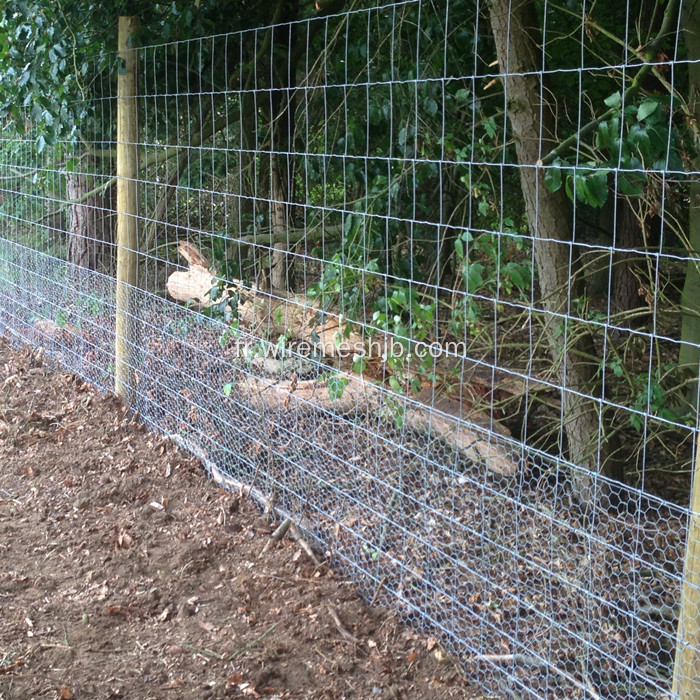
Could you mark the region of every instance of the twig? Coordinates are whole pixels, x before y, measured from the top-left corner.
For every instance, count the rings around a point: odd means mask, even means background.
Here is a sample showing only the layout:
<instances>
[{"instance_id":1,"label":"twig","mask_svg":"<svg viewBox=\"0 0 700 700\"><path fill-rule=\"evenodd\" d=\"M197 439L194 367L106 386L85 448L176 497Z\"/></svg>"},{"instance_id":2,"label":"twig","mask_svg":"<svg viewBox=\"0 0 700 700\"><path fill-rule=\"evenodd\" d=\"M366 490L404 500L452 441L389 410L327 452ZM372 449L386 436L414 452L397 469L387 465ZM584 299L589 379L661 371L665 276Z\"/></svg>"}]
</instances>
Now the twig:
<instances>
[{"instance_id":1,"label":"twig","mask_svg":"<svg viewBox=\"0 0 700 700\"><path fill-rule=\"evenodd\" d=\"M316 556L312 548L304 538L298 526L294 525L293 526L291 535L299 546L309 557L313 562L316 567L320 567L322 563Z\"/></svg>"},{"instance_id":2,"label":"twig","mask_svg":"<svg viewBox=\"0 0 700 700\"><path fill-rule=\"evenodd\" d=\"M601 700L600 696L595 690L592 684L588 675L585 671L583 662L580 662L579 667L583 680L584 680L586 689L593 700Z\"/></svg>"},{"instance_id":3,"label":"twig","mask_svg":"<svg viewBox=\"0 0 700 700\"><path fill-rule=\"evenodd\" d=\"M239 649L225 659L226 661L230 661L243 653L255 645L269 635L279 624L279 622L276 622L267 630L262 634L255 639L250 642Z\"/></svg>"},{"instance_id":4,"label":"twig","mask_svg":"<svg viewBox=\"0 0 700 700\"><path fill-rule=\"evenodd\" d=\"M270 536L270 540L277 542L283 539L290 527L292 523L290 518L286 518Z\"/></svg>"},{"instance_id":5,"label":"twig","mask_svg":"<svg viewBox=\"0 0 700 700\"><path fill-rule=\"evenodd\" d=\"M474 662L487 661L497 663L511 663L527 666L545 667L549 664L534 656L522 654L485 654L472 657L468 660Z\"/></svg>"},{"instance_id":6,"label":"twig","mask_svg":"<svg viewBox=\"0 0 700 700\"><path fill-rule=\"evenodd\" d=\"M248 492L245 500L251 501L251 494L253 491L256 482L260 467L260 459L256 459L256 465L254 473L252 479L248 488Z\"/></svg>"},{"instance_id":7,"label":"twig","mask_svg":"<svg viewBox=\"0 0 700 700\"><path fill-rule=\"evenodd\" d=\"M370 607L374 606L379 596L382 589L387 582L387 578L385 575L379 582L375 590L375 592L370 602Z\"/></svg>"},{"instance_id":8,"label":"twig","mask_svg":"<svg viewBox=\"0 0 700 700\"><path fill-rule=\"evenodd\" d=\"M278 542L282 540L291 526L291 522L290 518L286 518L273 532L260 553L259 557L262 557L269 549L273 541L274 542Z\"/></svg>"},{"instance_id":9,"label":"twig","mask_svg":"<svg viewBox=\"0 0 700 700\"><path fill-rule=\"evenodd\" d=\"M0 666L0 674L6 674L10 673L20 667L25 661L25 657L19 657L12 663L4 666Z\"/></svg>"},{"instance_id":10,"label":"twig","mask_svg":"<svg viewBox=\"0 0 700 700\"><path fill-rule=\"evenodd\" d=\"M327 609L331 618L339 632L347 641L354 643L358 643L360 641L346 629L342 623L336 611L332 606L328 605Z\"/></svg>"}]
</instances>

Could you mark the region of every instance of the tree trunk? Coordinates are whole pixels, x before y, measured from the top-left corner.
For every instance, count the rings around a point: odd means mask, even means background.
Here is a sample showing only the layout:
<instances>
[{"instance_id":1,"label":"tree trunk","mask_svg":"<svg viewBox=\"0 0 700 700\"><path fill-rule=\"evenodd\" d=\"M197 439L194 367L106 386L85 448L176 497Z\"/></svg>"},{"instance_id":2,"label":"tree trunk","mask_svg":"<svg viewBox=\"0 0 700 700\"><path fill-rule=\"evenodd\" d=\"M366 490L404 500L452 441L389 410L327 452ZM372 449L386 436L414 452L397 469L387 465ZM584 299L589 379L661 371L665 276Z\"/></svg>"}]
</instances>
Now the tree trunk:
<instances>
[{"instance_id":1,"label":"tree trunk","mask_svg":"<svg viewBox=\"0 0 700 700\"><path fill-rule=\"evenodd\" d=\"M272 40L274 54L273 63L272 85L273 89L270 95L270 175L269 179L270 195L270 223L271 229L278 239L270 251L270 289L285 292L289 290L289 267L288 243L278 241L289 229L289 208L286 203L288 192L291 188L292 176L292 158L289 152L290 145L294 143L293 92L296 83L295 74L290 63L295 34L294 24L274 29ZM280 7L284 20L291 22L298 16L298 0L280 0Z\"/></svg>"},{"instance_id":2,"label":"tree trunk","mask_svg":"<svg viewBox=\"0 0 700 700\"><path fill-rule=\"evenodd\" d=\"M700 685L697 669L700 663L700 531L700 451L696 442L696 450L690 502L690 510L677 634L677 645L674 669L672 694L680 700L690 700L697 698ZM681 300L683 313L681 335L680 364L686 365L691 381L687 399L694 409L698 404L698 368L700 357L700 269L698 261L700 254L700 183L696 175L691 177L690 190L690 218L688 232L689 239L686 278ZM696 62L700 56L700 16L696 0L683 3L682 22L687 53L689 80L689 106L696 116L700 118L700 64ZM697 170L699 164L697 158L692 169Z\"/></svg>"},{"instance_id":3,"label":"tree trunk","mask_svg":"<svg viewBox=\"0 0 700 700\"><path fill-rule=\"evenodd\" d=\"M552 194L544 184L544 168L536 166L547 149L542 143L554 134L552 114L542 101L542 85L534 72L540 68L536 56L541 53L537 17L532 0L490 0L490 19L507 101L506 106L517 153L522 190L529 226L534 238L533 246L544 310L545 332L553 360L558 369L569 457L572 462L588 471L572 475L574 495L583 504L591 504L595 498L593 473L600 470L603 474L620 479L622 470L611 457L612 450L603 433L603 419L599 403L593 398L598 391L595 375L598 366L590 333L582 324L566 317L570 310L570 300L576 297L574 261L570 259L570 246L564 237L570 237L571 225L569 207L563 189Z\"/></svg>"},{"instance_id":4,"label":"tree trunk","mask_svg":"<svg viewBox=\"0 0 700 700\"><path fill-rule=\"evenodd\" d=\"M613 303L614 311L624 315L616 321L625 327L639 328L646 320L649 314L640 313L630 314L630 312L649 307L639 292L638 267L639 254L627 252L631 249L642 249L646 247L647 243L640 220L639 208L637 204L624 198L618 201L618 207L615 245L619 250L615 254L613 273Z\"/></svg>"},{"instance_id":5,"label":"tree trunk","mask_svg":"<svg viewBox=\"0 0 700 700\"><path fill-rule=\"evenodd\" d=\"M685 281L681 299L682 313L681 344L679 359L679 364L685 367L690 381L687 399L693 409L697 408L698 396L698 374L700 362L700 264L697 260L700 256L700 182L695 175L690 181L689 198L688 256ZM683 3L682 22L687 55L690 92L688 99L689 107L696 116L696 122L700 117L700 40L700 15L696 8L696 2ZM693 167L696 171L700 165L700 159L696 158ZM700 145L696 143L696 150Z\"/></svg>"},{"instance_id":6,"label":"tree trunk","mask_svg":"<svg viewBox=\"0 0 700 700\"><path fill-rule=\"evenodd\" d=\"M279 238L271 247L271 270L270 279L271 291L285 292L289 289L288 276L287 244L283 237L289 230L287 219L287 208L285 202L285 197L278 168L274 168L272 172L272 198L271 202L272 214L272 233Z\"/></svg>"},{"instance_id":7,"label":"tree trunk","mask_svg":"<svg viewBox=\"0 0 700 700\"><path fill-rule=\"evenodd\" d=\"M90 202L89 198L84 201L71 204L69 210L68 241L68 261L78 267L83 267L95 270L95 262L94 241L91 241L90 232ZM87 179L83 176L68 174L66 178L66 191L68 200L75 202L81 199L88 190Z\"/></svg>"},{"instance_id":8,"label":"tree trunk","mask_svg":"<svg viewBox=\"0 0 700 700\"><path fill-rule=\"evenodd\" d=\"M113 197L115 192L111 187L104 194L85 197L94 185L88 178L82 175L67 174L66 179L66 192L68 201L72 202L69 206L68 247L68 261L76 266L93 270L101 269L108 271L111 267L111 261L108 252L114 239L115 218Z\"/></svg>"}]
</instances>

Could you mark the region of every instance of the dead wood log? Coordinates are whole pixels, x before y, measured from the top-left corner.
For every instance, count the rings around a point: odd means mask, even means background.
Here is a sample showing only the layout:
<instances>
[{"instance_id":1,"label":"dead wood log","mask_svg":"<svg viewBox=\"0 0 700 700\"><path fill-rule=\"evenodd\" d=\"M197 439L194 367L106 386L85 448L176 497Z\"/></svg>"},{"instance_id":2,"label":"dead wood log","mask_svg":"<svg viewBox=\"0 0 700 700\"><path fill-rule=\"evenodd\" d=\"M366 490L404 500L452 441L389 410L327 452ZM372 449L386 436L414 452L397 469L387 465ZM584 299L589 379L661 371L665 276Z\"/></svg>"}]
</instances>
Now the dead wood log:
<instances>
[{"instance_id":1,"label":"dead wood log","mask_svg":"<svg viewBox=\"0 0 700 700\"><path fill-rule=\"evenodd\" d=\"M482 413L471 409L467 405L439 396L429 403L407 397L398 397L398 408L401 412L404 425L418 432L434 436L442 439L469 459L478 464L484 464L492 471L505 476L511 476L518 472L518 460L509 453L499 436L509 436L506 428ZM343 377L348 381L340 396L334 395L327 380L277 381L261 377L250 377L238 383L236 396L259 410L290 410L305 405L342 415L396 410L397 406L390 406L387 398L392 395L381 387L367 382L360 376L350 374Z\"/></svg>"},{"instance_id":2,"label":"dead wood log","mask_svg":"<svg viewBox=\"0 0 700 700\"><path fill-rule=\"evenodd\" d=\"M466 397L456 400L443 396L432 386L422 388L417 397L396 397L403 421L412 430L441 438L474 462L486 464L490 470L503 475L514 475L519 466L498 439L492 439L488 433L508 437L511 433L492 416L480 410ZM264 292L256 288L246 288L234 279L230 285L236 289L238 321L243 329L259 337L269 337L284 333L309 344L309 349L321 347L323 354L333 356L338 351L337 340L342 339L345 353L367 353L363 337L356 333L346 334L338 316L318 323L321 310L304 296L288 296ZM240 397L258 409L288 409L291 401L338 414L396 410L396 406L390 407L386 389L367 381L362 377L351 373L343 376L348 381L342 392L332 391L327 380L283 381L261 378L251 378L237 384ZM210 293L218 279L208 260L193 244L182 240L178 245L179 253L189 262L189 269L171 274L166 285L172 298L205 308L211 306ZM217 304L231 296L226 291Z\"/></svg>"},{"instance_id":3,"label":"dead wood log","mask_svg":"<svg viewBox=\"0 0 700 700\"><path fill-rule=\"evenodd\" d=\"M48 339L52 341L67 342L71 340L85 337L84 331L71 324L64 324L60 325L54 321L49 319L39 318L34 320L33 325L32 340L39 341Z\"/></svg>"},{"instance_id":4,"label":"dead wood log","mask_svg":"<svg viewBox=\"0 0 700 700\"><path fill-rule=\"evenodd\" d=\"M364 345L363 337L357 332L348 332L338 316L324 311L316 304L303 295L287 294L279 291L265 292L253 287L246 287L239 280L229 280L227 285L235 290L238 297L236 310L241 328L257 336L268 338L284 334L309 344L309 349L314 348L320 349L322 354L333 357L339 354L338 344L341 340L346 353L351 357L354 351L360 352ZM189 270L172 272L167 281L167 290L172 298L189 304L197 308L207 308L231 298L231 293L225 290L221 297L212 302L210 295L219 278L207 259L194 245L187 241L180 241L178 248L180 254L189 262ZM326 317L325 321L319 322L320 316Z\"/></svg>"}]
</instances>

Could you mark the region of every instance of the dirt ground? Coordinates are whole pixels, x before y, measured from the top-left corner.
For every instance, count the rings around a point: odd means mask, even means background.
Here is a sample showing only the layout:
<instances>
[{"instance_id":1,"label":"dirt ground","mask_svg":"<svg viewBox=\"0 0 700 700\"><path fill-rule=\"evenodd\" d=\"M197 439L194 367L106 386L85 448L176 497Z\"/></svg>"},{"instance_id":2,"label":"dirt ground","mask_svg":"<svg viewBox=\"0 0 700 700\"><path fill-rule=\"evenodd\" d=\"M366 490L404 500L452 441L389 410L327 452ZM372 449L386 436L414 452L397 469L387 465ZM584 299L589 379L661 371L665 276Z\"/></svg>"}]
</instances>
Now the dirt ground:
<instances>
[{"instance_id":1,"label":"dirt ground","mask_svg":"<svg viewBox=\"0 0 700 700\"><path fill-rule=\"evenodd\" d=\"M205 480L200 464L132 422L116 399L102 395L74 376L51 370L27 349L16 351L0 338L0 698L254 698L478 698L483 696L462 676L434 640L418 635L389 610L369 607L326 562L315 563L295 539L286 538L276 543L269 537L278 523L266 521L248 501Z\"/></svg>"}]
</instances>

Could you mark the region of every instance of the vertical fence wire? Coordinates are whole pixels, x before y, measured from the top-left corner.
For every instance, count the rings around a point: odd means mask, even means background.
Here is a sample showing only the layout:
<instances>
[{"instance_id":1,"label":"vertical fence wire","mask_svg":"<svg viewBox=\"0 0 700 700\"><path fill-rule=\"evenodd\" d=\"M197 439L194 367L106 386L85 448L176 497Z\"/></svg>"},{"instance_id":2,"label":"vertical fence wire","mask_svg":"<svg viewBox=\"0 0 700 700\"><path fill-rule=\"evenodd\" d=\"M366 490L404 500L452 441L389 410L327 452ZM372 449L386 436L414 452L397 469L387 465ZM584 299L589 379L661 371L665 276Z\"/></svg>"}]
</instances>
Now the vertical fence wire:
<instances>
[{"instance_id":1,"label":"vertical fence wire","mask_svg":"<svg viewBox=\"0 0 700 700\"><path fill-rule=\"evenodd\" d=\"M140 48L139 282L134 291L133 407L147 424L197 454L214 478L293 518L309 539L355 579L365 598L396 607L407 623L438 638L465 670L497 696L528 698L661 698L671 690L697 413L696 368L681 359L698 339L681 335L683 279L699 261L686 227L694 138L683 112L688 67L675 45L651 55L633 47L653 40L662 20L623 6L600 16L594 6L491 4L410 1ZM112 387L115 359L116 55L94 65L91 98L79 139L37 146L28 112L26 137L0 131L0 331L44 348L51 358L107 390ZM618 37L603 25L608 19L623 33ZM654 68L640 77L644 55Z\"/></svg>"}]
</instances>

